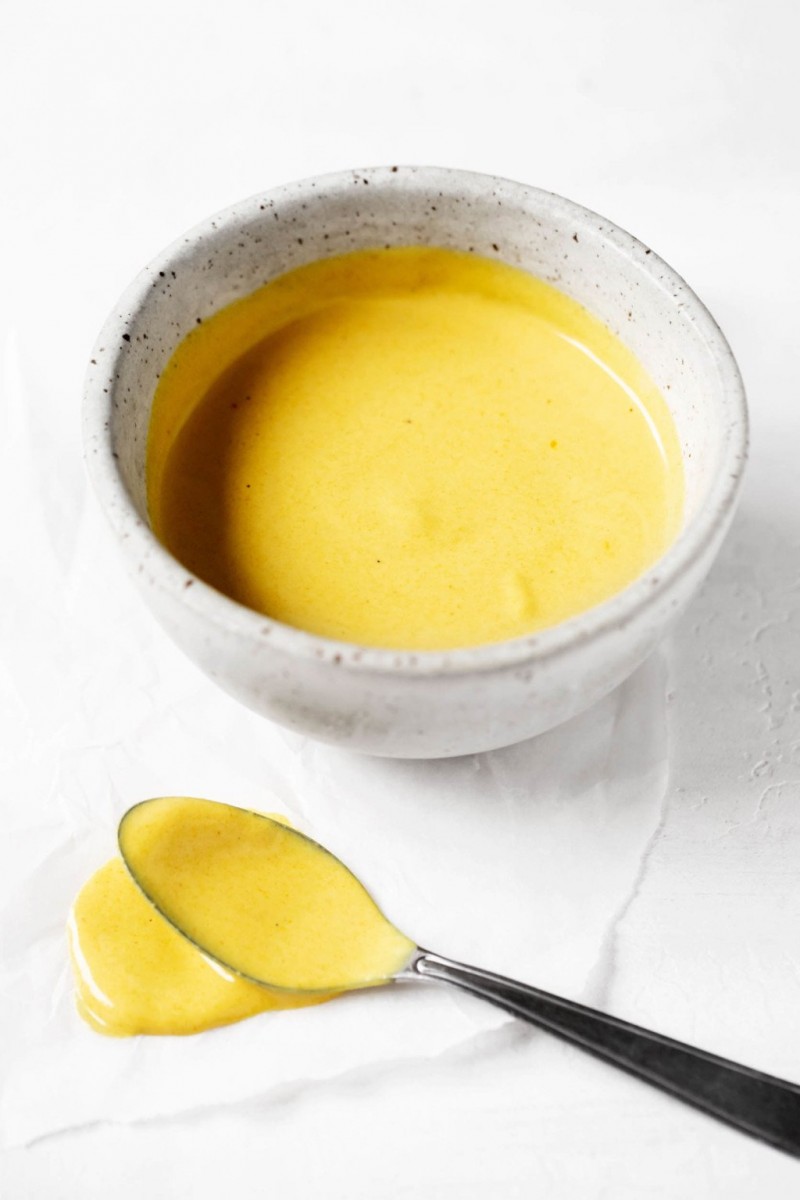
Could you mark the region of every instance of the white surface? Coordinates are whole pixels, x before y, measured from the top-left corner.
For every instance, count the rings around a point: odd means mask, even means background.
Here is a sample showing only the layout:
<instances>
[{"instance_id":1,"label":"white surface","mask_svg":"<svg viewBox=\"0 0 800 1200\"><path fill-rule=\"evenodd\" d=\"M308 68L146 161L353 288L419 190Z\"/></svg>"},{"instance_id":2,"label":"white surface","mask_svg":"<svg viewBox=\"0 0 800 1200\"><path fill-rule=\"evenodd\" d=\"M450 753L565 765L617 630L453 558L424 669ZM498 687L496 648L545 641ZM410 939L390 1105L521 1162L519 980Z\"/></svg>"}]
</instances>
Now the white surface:
<instances>
[{"instance_id":1,"label":"white surface","mask_svg":"<svg viewBox=\"0 0 800 1200\"><path fill-rule=\"evenodd\" d=\"M114 817L129 801L157 791L199 792L294 811L380 889L386 908L438 947L605 1004L619 1014L800 1081L800 971L800 479L796 278L800 275L796 136L798 16L792 4L614 2L532 6L252 4L6 5L0 76L14 120L3 122L2 264L4 552L0 881L6 971L24 964L31 1001L22 1017L13 990L0 993L3 1044L10 1058L70 1025L66 991L30 986L60 973L62 917L81 875L109 851ZM177 232L213 209L276 182L338 167L392 160L440 162L513 176L569 195L632 229L683 273L716 314L737 352L752 402L753 453L740 516L709 582L658 660L584 722L512 752L422 768L357 760L282 737L217 693L172 649L127 587L81 473L77 410L83 370L96 329L134 271ZM404 1039L438 1002L411 990L380 1003L371 1037L396 1018L392 1056L317 1082L273 1083L265 1054L262 1086L231 1104L159 1119L157 1081L148 1120L74 1127L4 1151L0 1196L210 1196L236 1185L243 1195L362 1197L795 1197L800 1166L557 1044L510 1022L486 1029L477 1006L443 998L467 1035L419 1058L402 1054ZM8 1116L8 1138L31 1137L23 1113L70 1112L69 1087L44 1051L31 1057ZM75 1092L92 1097L90 1060L74 1066ZM429 849L417 856L416 828L441 849L442 880ZM468 910L489 895L493 923Z\"/></svg>"}]
</instances>

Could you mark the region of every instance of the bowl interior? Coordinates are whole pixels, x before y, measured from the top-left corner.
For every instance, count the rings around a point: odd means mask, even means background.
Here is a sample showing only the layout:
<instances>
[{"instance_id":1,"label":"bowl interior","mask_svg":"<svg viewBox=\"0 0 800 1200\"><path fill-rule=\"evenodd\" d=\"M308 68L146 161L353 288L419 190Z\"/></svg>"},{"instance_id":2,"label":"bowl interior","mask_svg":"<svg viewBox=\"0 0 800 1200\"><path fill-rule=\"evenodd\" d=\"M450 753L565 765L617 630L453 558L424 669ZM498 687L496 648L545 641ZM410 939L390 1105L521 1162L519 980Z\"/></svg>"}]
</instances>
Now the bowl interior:
<instances>
[{"instance_id":1,"label":"bowl interior","mask_svg":"<svg viewBox=\"0 0 800 1200\"><path fill-rule=\"evenodd\" d=\"M634 351L664 395L677 426L685 470L684 529L704 507L737 448L744 449L743 413L736 371L721 335L701 304L679 277L647 248L600 217L560 197L520 185L458 171L392 167L343 174L287 186L245 202L212 219L176 243L138 277L104 332L105 344L98 348L114 366L110 382L110 444L124 486L140 517L146 521L145 456L150 409L158 377L179 341L202 319L286 271L320 258L368 247L424 244L467 250L520 267L561 289L597 316Z\"/></svg>"}]
</instances>

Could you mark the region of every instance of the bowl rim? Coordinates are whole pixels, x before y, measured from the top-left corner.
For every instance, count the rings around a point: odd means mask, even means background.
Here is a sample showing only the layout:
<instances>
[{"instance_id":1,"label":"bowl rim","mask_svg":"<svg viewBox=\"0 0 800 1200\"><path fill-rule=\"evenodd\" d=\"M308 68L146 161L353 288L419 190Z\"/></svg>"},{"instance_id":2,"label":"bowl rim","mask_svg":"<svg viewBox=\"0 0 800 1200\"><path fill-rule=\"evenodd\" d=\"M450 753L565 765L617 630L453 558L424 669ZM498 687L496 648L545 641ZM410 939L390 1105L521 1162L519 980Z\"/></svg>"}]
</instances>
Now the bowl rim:
<instances>
[{"instance_id":1,"label":"bowl rim","mask_svg":"<svg viewBox=\"0 0 800 1200\"><path fill-rule=\"evenodd\" d=\"M83 419L84 457L91 482L116 535L139 562L139 574L194 615L227 633L318 664L328 662L366 673L416 676L465 674L548 662L615 632L650 612L673 586L699 562L732 516L747 458L749 427L744 384L731 348L710 312L679 274L644 243L603 216L556 193L493 175L447 167L390 165L335 172L280 185L223 208L178 237L138 273L104 323L93 350L84 388ZM608 599L553 626L508 640L446 650L413 650L375 647L318 636L261 614L228 597L189 571L161 544L137 510L120 471L112 436L115 385L119 362L129 347L128 329L152 295L153 280L170 271L203 240L224 235L227 227L256 216L267 206L351 191L354 180L413 190L415 186L436 187L459 195L500 193L531 211L545 209L608 241L656 285L673 297L677 318L695 327L714 366L728 421L720 436L721 458L704 503L681 530L662 556L636 579Z\"/></svg>"}]
</instances>

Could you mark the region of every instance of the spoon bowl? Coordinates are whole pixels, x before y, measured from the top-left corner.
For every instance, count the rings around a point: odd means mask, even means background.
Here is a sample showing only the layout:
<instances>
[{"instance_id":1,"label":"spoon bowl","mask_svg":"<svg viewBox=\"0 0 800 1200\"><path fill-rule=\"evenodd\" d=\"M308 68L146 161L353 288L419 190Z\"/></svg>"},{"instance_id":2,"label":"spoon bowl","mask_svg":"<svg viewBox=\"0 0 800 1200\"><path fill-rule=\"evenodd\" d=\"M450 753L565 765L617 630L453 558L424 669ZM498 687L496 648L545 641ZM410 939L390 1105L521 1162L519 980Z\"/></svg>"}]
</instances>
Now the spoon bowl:
<instances>
[{"instance_id":1,"label":"spoon bowl","mask_svg":"<svg viewBox=\"0 0 800 1200\"><path fill-rule=\"evenodd\" d=\"M135 883L158 912L204 954L241 977L276 991L329 993L386 984L408 964L415 949L414 943L393 927L354 874L322 846L277 818L207 800L164 796L143 802L128 810L120 822L118 839L121 856Z\"/></svg>"}]
</instances>

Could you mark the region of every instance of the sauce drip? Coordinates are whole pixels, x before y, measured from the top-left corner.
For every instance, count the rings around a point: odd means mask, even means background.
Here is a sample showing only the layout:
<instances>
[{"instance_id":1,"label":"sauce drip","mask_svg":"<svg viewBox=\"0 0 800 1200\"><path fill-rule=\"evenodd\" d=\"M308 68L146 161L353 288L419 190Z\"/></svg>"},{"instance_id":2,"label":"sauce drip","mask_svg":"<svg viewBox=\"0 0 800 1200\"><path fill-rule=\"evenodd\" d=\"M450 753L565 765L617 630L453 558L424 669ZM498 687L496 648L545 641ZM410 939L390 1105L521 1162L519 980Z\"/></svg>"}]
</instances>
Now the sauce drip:
<instances>
[{"instance_id":1,"label":"sauce drip","mask_svg":"<svg viewBox=\"0 0 800 1200\"><path fill-rule=\"evenodd\" d=\"M207 319L181 343L163 374L154 401L148 445L148 501L154 532L180 561L214 587L259 612L310 632L359 644L402 649L444 649L504 640L557 623L612 596L654 562L677 533L684 492L680 451L671 415L655 386L622 342L578 304L543 282L504 264L444 249L408 247L362 252L312 263L287 274Z\"/></svg>"}]
</instances>

